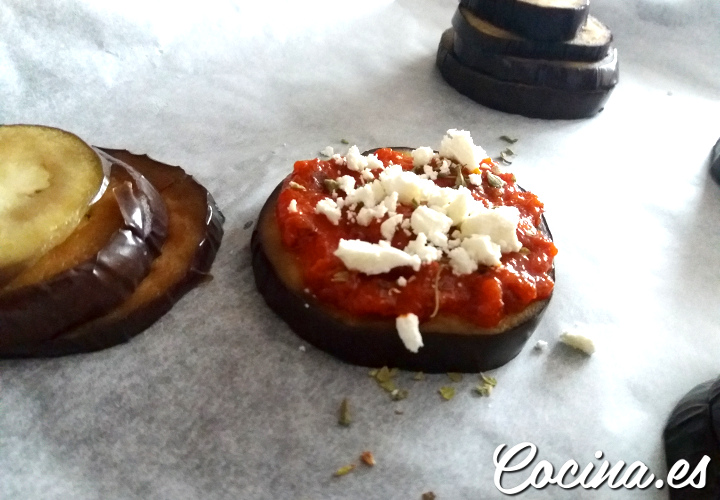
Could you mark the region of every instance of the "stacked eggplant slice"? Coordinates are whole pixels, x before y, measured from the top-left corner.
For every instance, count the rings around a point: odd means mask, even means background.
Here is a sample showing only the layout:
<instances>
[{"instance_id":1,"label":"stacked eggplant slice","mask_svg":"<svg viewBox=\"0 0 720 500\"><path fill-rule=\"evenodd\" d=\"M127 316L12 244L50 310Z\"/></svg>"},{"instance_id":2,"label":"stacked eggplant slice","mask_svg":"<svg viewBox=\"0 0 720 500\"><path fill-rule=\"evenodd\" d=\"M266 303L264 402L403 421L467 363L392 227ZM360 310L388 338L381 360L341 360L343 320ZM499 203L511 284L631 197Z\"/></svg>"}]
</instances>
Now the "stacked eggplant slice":
<instances>
[{"instance_id":1,"label":"stacked eggplant slice","mask_svg":"<svg viewBox=\"0 0 720 500\"><path fill-rule=\"evenodd\" d=\"M462 0L452 20L452 27L443 33L438 49L436 64L445 80L458 91L479 103L498 110L537 118L556 119L573 119L590 117L601 111L618 81L619 71L617 49L612 46L612 33L602 22L588 14L589 0Z\"/></svg>"},{"instance_id":2,"label":"stacked eggplant slice","mask_svg":"<svg viewBox=\"0 0 720 500\"><path fill-rule=\"evenodd\" d=\"M0 357L54 356L99 350L127 341L155 322L189 290L207 277L223 236L223 217L208 191L181 169L123 151L92 148L72 134L48 127L21 125L0 126L0 307Z\"/></svg>"}]
</instances>

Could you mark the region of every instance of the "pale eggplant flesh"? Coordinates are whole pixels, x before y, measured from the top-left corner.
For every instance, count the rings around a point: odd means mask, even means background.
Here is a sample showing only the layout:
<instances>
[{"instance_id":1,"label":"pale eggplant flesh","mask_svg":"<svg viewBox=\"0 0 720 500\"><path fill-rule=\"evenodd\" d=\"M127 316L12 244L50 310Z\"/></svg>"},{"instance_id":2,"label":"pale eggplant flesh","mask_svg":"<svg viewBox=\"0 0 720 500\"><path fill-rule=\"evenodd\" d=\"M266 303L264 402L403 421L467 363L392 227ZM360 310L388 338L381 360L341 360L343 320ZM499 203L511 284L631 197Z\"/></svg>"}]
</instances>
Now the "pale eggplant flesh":
<instances>
[{"instance_id":1,"label":"pale eggplant flesh","mask_svg":"<svg viewBox=\"0 0 720 500\"><path fill-rule=\"evenodd\" d=\"M282 182L270 196L261 210L251 243L252 263L256 286L270 308L301 338L318 348L347 363L371 367L385 366L430 373L457 372L474 373L502 366L517 356L537 326L549 300L532 303L532 312L526 315L521 322L505 330L489 333L480 329L453 332L421 326L424 346L416 354L407 350L397 332L394 319L353 317L319 302L301 288L293 289L278 271L269 252L277 243L275 214L277 199L282 188ZM540 230L551 236L544 219Z\"/></svg>"},{"instance_id":2,"label":"pale eggplant flesh","mask_svg":"<svg viewBox=\"0 0 720 500\"><path fill-rule=\"evenodd\" d=\"M671 500L717 500L720 495L720 377L696 386L679 401L669 417L663 433L666 461L669 471L679 460L686 460L689 465L689 471L694 471L704 456L708 456L710 461L706 469L706 482L704 488L696 488L690 485L682 488L669 488Z\"/></svg>"},{"instance_id":3,"label":"pale eggplant flesh","mask_svg":"<svg viewBox=\"0 0 720 500\"><path fill-rule=\"evenodd\" d=\"M43 342L67 329L105 313L126 300L147 275L165 240L167 233L168 215L160 195L147 179L132 169L122 165L113 165L110 180L110 186L98 202L93 205L84 220L68 238L44 255L0 291L0 355L18 346ZM87 255L88 248L98 248L91 252Z\"/></svg>"},{"instance_id":4,"label":"pale eggplant flesh","mask_svg":"<svg viewBox=\"0 0 720 500\"><path fill-rule=\"evenodd\" d=\"M436 64L445 81L462 94L483 105L500 111L518 114L533 118L554 119L574 119L587 118L595 115L603 109L614 87L591 90L572 90L507 81L497 78L478 70L471 68L460 62L454 52L454 30L448 29L442 34L437 53Z\"/></svg>"},{"instance_id":5,"label":"pale eggplant flesh","mask_svg":"<svg viewBox=\"0 0 720 500\"><path fill-rule=\"evenodd\" d=\"M589 0L461 0L460 4L482 18L500 27L530 39L541 41L565 41L574 38L579 29L587 20L589 9Z\"/></svg>"},{"instance_id":6,"label":"pale eggplant flesh","mask_svg":"<svg viewBox=\"0 0 720 500\"><path fill-rule=\"evenodd\" d=\"M222 240L224 218L210 193L181 168L164 164L143 155L135 155L126 151L103 149L116 162L128 165L146 178L157 190L167 209L168 219L166 239L153 263L149 273L123 302L104 314L80 324L74 325L43 342L27 343L0 351L0 357L12 358L23 357L51 357L96 351L123 343L147 329L173 307L185 294L198 285L210 279L210 271Z\"/></svg>"},{"instance_id":7,"label":"pale eggplant flesh","mask_svg":"<svg viewBox=\"0 0 720 500\"><path fill-rule=\"evenodd\" d=\"M587 20L580 28L575 37L567 41L541 41L529 39L500 28L474 14L466 8L459 6L452 19L452 25L456 32L456 38L462 40L462 45L456 42L455 51L460 60L470 60L472 56L464 51L480 51L486 54L504 55L525 58L571 61L599 61L607 56L613 39L610 29L593 16L588 16Z\"/></svg>"}]
</instances>

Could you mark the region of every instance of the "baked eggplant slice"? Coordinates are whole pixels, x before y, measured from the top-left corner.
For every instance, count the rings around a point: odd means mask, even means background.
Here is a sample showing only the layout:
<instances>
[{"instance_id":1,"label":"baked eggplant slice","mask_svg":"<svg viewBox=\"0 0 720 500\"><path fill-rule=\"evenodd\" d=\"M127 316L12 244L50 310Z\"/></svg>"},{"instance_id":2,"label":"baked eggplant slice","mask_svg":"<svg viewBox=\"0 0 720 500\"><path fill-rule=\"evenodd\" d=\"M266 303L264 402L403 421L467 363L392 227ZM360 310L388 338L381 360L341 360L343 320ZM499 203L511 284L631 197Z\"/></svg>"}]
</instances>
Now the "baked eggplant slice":
<instances>
[{"instance_id":1,"label":"baked eggplant slice","mask_svg":"<svg viewBox=\"0 0 720 500\"><path fill-rule=\"evenodd\" d=\"M438 49L436 63L443 78L459 92L481 104L504 112L513 113L535 118L556 119L575 119L591 117L602 110L614 87L600 88L593 90L572 90L507 81L492 76L461 63L454 52L454 31L450 29L443 33Z\"/></svg>"},{"instance_id":2,"label":"baked eggplant slice","mask_svg":"<svg viewBox=\"0 0 720 500\"><path fill-rule=\"evenodd\" d=\"M670 499L675 500L715 500L720 497L720 431L720 377L698 385L682 398L673 410L666 424L663 434L667 466L669 471L678 460L686 460L689 465L689 471L693 471L705 455L711 458L706 470L706 483L704 489L691 486L675 489L670 487Z\"/></svg>"},{"instance_id":3,"label":"baked eggplant slice","mask_svg":"<svg viewBox=\"0 0 720 500\"><path fill-rule=\"evenodd\" d=\"M102 197L93 205L73 232L62 242L46 253L33 265L26 269L0 290L0 354L12 350L15 346L38 343L51 338L68 328L108 312L128 298L147 275L166 237L168 220L164 204L158 193L148 180L134 170L123 165L112 165L109 185Z\"/></svg>"},{"instance_id":4,"label":"baked eggplant slice","mask_svg":"<svg viewBox=\"0 0 720 500\"><path fill-rule=\"evenodd\" d=\"M714 178L716 182L720 183L720 138L716 143L711 152L710 160L711 166L711 173Z\"/></svg>"},{"instance_id":5,"label":"baked eggplant slice","mask_svg":"<svg viewBox=\"0 0 720 500\"><path fill-rule=\"evenodd\" d=\"M282 182L270 196L261 210L251 244L253 270L257 288L272 310L289 325L296 334L314 346L348 363L376 367L387 366L430 373L455 372L476 372L493 369L507 363L519 353L539 322L549 299L534 302L520 313L506 318L497 327L484 329L460 319L440 314L420 326L424 347L415 353L409 351L399 337L394 319L366 318L354 317L316 300L304 290L294 256L283 247L275 213ZM548 237L550 232L543 218L541 229Z\"/></svg>"},{"instance_id":6,"label":"baked eggplant slice","mask_svg":"<svg viewBox=\"0 0 720 500\"><path fill-rule=\"evenodd\" d=\"M589 8L589 0L461 0L461 4L477 15L498 26L516 33L527 38L542 41L565 41L574 38L577 32L587 19Z\"/></svg>"},{"instance_id":7,"label":"baked eggplant slice","mask_svg":"<svg viewBox=\"0 0 720 500\"><path fill-rule=\"evenodd\" d=\"M456 32L455 51L461 61L472 61L472 52L538 59L573 61L599 61L607 56L613 38L610 29L593 16L588 16L587 20L580 28L575 37L567 41L539 41L526 38L503 29L475 15L465 7L459 6L452 19L452 25Z\"/></svg>"},{"instance_id":8,"label":"baked eggplant slice","mask_svg":"<svg viewBox=\"0 0 720 500\"><path fill-rule=\"evenodd\" d=\"M194 287L208 278L210 269L222 241L224 218L209 192L181 168L160 163L146 156L135 155L126 151L103 149L116 163L125 164L142 174L158 191L167 208L168 220L167 235L160 254L153 262L150 272L126 300L108 313L79 325L69 328L52 339L42 343L22 345L2 353L5 357L47 357L94 351L110 347L127 341L150 326L169 310L184 295Z\"/></svg>"},{"instance_id":9,"label":"baked eggplant slice","mask_svg":"<svg viewBox=\"0 0 720 500\"><path fill-rule=\"evenodd\" d=\"M103 185L104 173L101 161L92 148L75 135L56 128L31 125L0 125L0 288L14 276L31 265L42 255L69 236L88 211L90 204Z\"/></svg>"}]
</instances>

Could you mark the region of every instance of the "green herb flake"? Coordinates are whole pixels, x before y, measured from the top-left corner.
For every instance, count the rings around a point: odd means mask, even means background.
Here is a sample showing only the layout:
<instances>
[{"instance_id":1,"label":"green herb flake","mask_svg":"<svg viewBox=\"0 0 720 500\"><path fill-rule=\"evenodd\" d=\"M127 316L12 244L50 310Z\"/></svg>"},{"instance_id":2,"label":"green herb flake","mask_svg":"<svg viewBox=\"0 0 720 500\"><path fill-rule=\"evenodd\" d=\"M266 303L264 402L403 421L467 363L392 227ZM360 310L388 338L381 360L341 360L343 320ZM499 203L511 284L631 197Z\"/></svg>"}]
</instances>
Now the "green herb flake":
<instances>
[{"instance_id":1,"label":"green herb flake","mask_svg":"<svg viewBox=\"0 0 720 500\"><path fill-rule=\"evenodd\" d=\"M303 186L294 181L290 181L289 183L289 187L295 189L303 191L307 189Z\"/></svg>"},{"instance_id":2,"label":"green herb flake","mask_svg":"<svg viewBox=\"0 0 720 500\"><path fill-rule=\"evenodd\" d=\"M509 148L507 148L501 152L501 156L505 155L508 156L515 156L515 154L513 150Z\"/></svg>"},{"instance_id":3,"label":"green herb flake","mask_svg":"<svg viewBox=\"0 0 720 500\"><path fill-rule=\"evenodd\" d=\"M455 185L457 187L462 186L467 187L467 183L463 174L462 170L463 166L459 165L458 164L457 169Z\"/></svg>"},{"instance_id":4,"label":"green herb flake","mask_svg":"<svg viewBox=\"0 0 720 500\"><path fill-rule=\"evenodd\" d=\"M378 385L382 388L386 391L386 392L391 393L396 390L397 390L397 386L396 386L394 381L390 379L391 380L382 381L381 383L379 380Z\"/></svg>"},{"instance_id":5,"label":"green herb flake","mask_svg":"<svg viewBox=\"0 0 720 500\"><path fill-rule=\"evenodd\" d=\"M339 184L337 180L333 179L326 179L323 181L326 190L332 193L338 189L339 189Z\"/></svg>"},{"instance_id":6,"label":"green herb flake","mask_svg":"<svg viewBox=\"0 0 720 500\"><path fill-rule=\"evenodd\" d=\"M508 143L513 144L517 142L518 140L518 138L514 138L507 135L504 135L500 136L500 139Z\"/></svg>"},{"instance_id":7,"label":"green herb flake","mask_svg":"<svg viewBox=\"0 0 720 500\"><path fill-rule=\"evenodd\" d=\"M339 416L338 423L343 426L349 426L352 422L349 400L346 398L344 398L341 403L339 411Z\"/></svg>"},{"instance_id":8,"label":"green herb flake","mask_svg":"<svg viewBox=\"0 0 720 500\"><path fill-rule=\"evenodd\" d=\"M371 369L368 373L369 376L375 378L377 375L379 371L378 369Z\"/></svg>"},{"instance_id":9,"label":"green herb flake","mask_svg":"<svg viewBox=\"0 0 720 500\"><path fill-rule=\"evenodd\" d=\"M350 464L339 468L332 474L336 477L338 477L346 475L351 472L356 468L356 464Z\"/></svg>"},{"instance_id":10,"label":"green herb flake","mask_svg":"<svg viewBox=\"0 0 720 500\"><path fill-rule=\"evenodd\" d=\"M443 398L448 401L452 399L455 395L455 388L452 386L442 386L438 391Z\"/></svg>"},{"instance_id":11,"label":"green herb flake","mask_svg":"<svg viewBox=\"0 0 720 500\"><path fill-rule=\"evenodd\" d=\"M335 273L331 279L332 282L346 282L350 279L350 274L346 271L340 271L336 273Z\"/></svg>"},{"instance_id":12,"label":"green herb flake","mask_svg":"<svg viewBox=\"0 0 720 500\"><path fill-rule=\"evenodd\" d=\"M530 254L530 250L526 247L523 246L519 251L519 253L523 255L527 255Z\"/></svg>"},{"instance_id":13,"label":"green herb flake","mask_svg":"<svg viewBox=\"0 0 720 500\"><path fill-rule=\"evenodd\" d=\"M500 188L506 183L500 177L488 171L486 174L487 180L489 185L494 188Z\"/></svg>"},{"instance_id":14,"label":"green herb flake","mask_svg":"<svg viewBox=\"0 0 720 500\"><path fill-rule=\"evenodd\" d=\"M420 205L418 201L417 200L413 198L411 201L411 205L413 209L417 209Z\"/></svg>"},{"instance_id":15,"label":"green herb flake","mask_svg":"<svg viewBox=\"0 0 720 500\"><path fill-rule=\"evenodd\" d=\"M460 373L450 372L446 374L450 379L453 382L458 383L456 382L461 382L464 376Z\"/></svg>"},{"instance_id":16,"label":"green herb flake","mask_svg":"<svg viewBox=\"0 0 720 500\"><path fill-rule=\"evenodd\" d=\"M418 372L414 375L413 379L416 381L421 381L425 380L425 374L422 372Z\"/></svg>"},{"instance_id":17,"label":"green herb flake","mask_svg":"<svg viewBox=\"0 0 720 500\"><path fill-rule=\"evenodd\" d=\"M475 390L479 395L484 397L488 397L492 394L493 386L489 384L483 383L482 384L478 384L475 388Z\"/></svg>"},{"instance_id":18,"label":"green herb flake","mask_svg":"<svg viewBox=\"0 0 720 500\"><path fill-rule=\"evenodd\" d=\"M350 143L349 142L348 140L343 138L343 139L340 140L341 143L346 145Z\"/></svg>"},{"instance_id":19,"label":"green herb flake","mask_svg":"<svg viewBox=\"0 0 720 500\"><path fill-rule=\"evenodd\" d=\"M409 391L405 389L395 389L390 393L392 400L396 401L400 401L405 399L409 396Z\"/></svg>"},{"instance_id":20,"label":"green herb flake","mask_svg":"<svg viewBox=\"0 0 720 500\"><path fill-rule=\"evenodd\" d=\"M393 376L392 372L391 371L387 366L383 366L382 368L378 370L375 376L378 382L384 382L390 380Z\"/></svg>"},{"instance_id":21,"label":"green herb flake","mask_svg":"<svg viewBox=\"0 0 720 500\"><path fill-rule=\"evenodd\" d=\"M483 382L493 387L497 386L497 381L495 377L486 376L485 374L481 373L480 375Z\"/></svg>"}]
</instances>

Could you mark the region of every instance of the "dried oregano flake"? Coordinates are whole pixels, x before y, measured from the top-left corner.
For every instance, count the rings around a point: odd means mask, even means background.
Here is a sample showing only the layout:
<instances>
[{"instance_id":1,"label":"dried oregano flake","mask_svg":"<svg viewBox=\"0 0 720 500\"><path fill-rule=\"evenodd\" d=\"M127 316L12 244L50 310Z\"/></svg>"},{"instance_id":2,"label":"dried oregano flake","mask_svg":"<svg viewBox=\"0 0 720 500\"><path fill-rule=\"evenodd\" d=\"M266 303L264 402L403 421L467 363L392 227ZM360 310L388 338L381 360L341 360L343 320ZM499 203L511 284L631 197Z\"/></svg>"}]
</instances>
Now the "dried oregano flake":
<instances>
[{"instance_id":1,"label":"dried oregano flake","mask_svg":"<svg viewBox=\"0 0 720 500\"><path fill-rule=\"evenodd\" d=\"M448 371L447 375L453 383L454 382L461 382L463 378L463 376L461 373L449 372Z\"/></svg>"},{"instance_id":2,"label":"dried oregano flake","mask_svg":"<svg viewBox=\"0 0 720 500\"><path fill-rule=\"evenodd\" d=\"M349 400L346 398L344 398L341 403L339 410L339 416L338 423L343 426L349 426L352 422Z\"/></svg>"},{"instance_id":3,"label":"dried oregano flake","mask_svg":"<svg viewBox=\"0 0 720 500\"><path fill-rule=\"evenodd\" d=\"M505 181L503 180L498 176L490 172L486 172L486 174L487 180L489 185L494 188L498 188L502 187L505 183Z\"/></svg>"},{"instance_id":4,"label":"dried oregano flake","mask_svg":"<svg viewBox=\"0 0 720 500\"><path fill-rule=\"evenodd\" d=\"M348 464L336 470L333 475L336 477L338 477L346 475L351 472L356 468L356 464Z\"/></svg>"},{"instance_id":5,"label":"dried oregano flake","mask_svg":"<svg viewBox=\"0 0 720 500\"><path fill-rule=\"evenodd\" d=\"M507 135L504 135L500 136L500 139L508 143L513 144L517 142L518 140L518 138L511 137Z\"/></svg>"},{"instance_id":6,"label":"dried oregano flake","mask_svg":"<svg viewBox=\"0 0 720 500\"><path fill-rule=\"evenodd\" d=\"M294 189L301 190L305 190L307 189L303 186L294 181L290 181L289 183L289 187Z\"/></svg>"},{"instance_id":7,"label":"dried oregano flake","mask_svg":"<svg viewBox=\"0 0 720 500\"><path fill-rule=\"evenodd\" d=\"M442 386L438 391L442 397L446 400L451 400L455 395L455 388L451 386Z\"/></svg>"}]
</instances>

